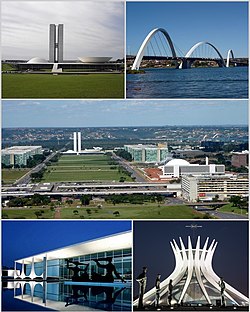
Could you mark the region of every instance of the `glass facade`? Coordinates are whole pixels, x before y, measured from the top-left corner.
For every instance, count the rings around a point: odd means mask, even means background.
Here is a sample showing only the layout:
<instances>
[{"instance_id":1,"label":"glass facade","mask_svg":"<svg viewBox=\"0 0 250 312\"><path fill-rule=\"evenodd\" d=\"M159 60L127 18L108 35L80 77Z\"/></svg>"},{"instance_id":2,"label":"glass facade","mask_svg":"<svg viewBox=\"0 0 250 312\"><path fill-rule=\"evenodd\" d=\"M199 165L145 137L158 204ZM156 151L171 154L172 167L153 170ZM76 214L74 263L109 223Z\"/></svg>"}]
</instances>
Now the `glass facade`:
<instances>
[{"instance_id":1,"label":"glass facade","mask_svg":"<svg viewBox=\"0 0 250 312\"><path fill-rule=\"evenodd\" d=\"M132 294L131 293L132 267L132 248L125 248L127 249L114 250L103 252L95 253L64 259L58 259L38 262L34 263L35 274L38 276L43 274L46 267L47 273L47 281L36 285L33 291L28 282L25 285L24 294L34 298L40 298L41 302L48 304L47 300L56 301L64 306L73 305L87 306L96 308L96 304L102 310L125 311L131 311ZM119 275L127 282L121 285L111 283L110 286L97 286L92 283L94 272L103 276L107 275L106 268L99 267L94 260L98 260L100 264L107 264L106 257L112 258L112 263ZM75 273L72 269L76 267L83 270L87 268L86 272L88 273L90 283L85 285L70 285L74 281ZM30 275L32 264L25 264L25 274ZM117 278L113 272L114 278L114 282L121 282L121 279ZM81 278L81 271L77 272Z\"/></svg>"},{"instance_id":2,"label":"glass facade","mask_svg":"<svg viewBox=\"0 0 250 312\"><path fill-rule=\"evenodd\" d=\"M132 276L132 272L131 267L132 259L131 248L128 249L124 249L105 252L91 254L72 258L69 258L69 261L77 261L82 263L89 264L88 269L89 278L91 279L93 273L97 273L102 275L106 275L106 269L97 266L96 262L92 261L108 257L112 257L112 261L118 273L126 280L131 280ZM68 268L65 260L61 260L59 265L60 269L60 278L67 279L71 279L74 273ZM79 269L84 269L86 265L79 265ZM101 261L99 262L105 264L107 261ZM49 276L49 266L47 275Z\"/></svg>"},{"instance_id":3,"label":"glass facade","mask_svg":"<svg viewBox=\"0 0 250 312\"><path fill-rule=\"evenodd\" d=\"M126 280L132 280L132 274L131 267L132 259L131 248L125 249L96 253L67 259L70 262L68 266L66 259L47 260L47 277L50 278L68 279L72 279L73 272L70 267L74 268L74 265L70 265L71 261L89 264L87 272L91 281L93 273L97 273L102 275L106 275L106 269L100 267L92 260L96 260L108 257L111 257L117 272ZM36 275L41 275L44 271L44 262L42 261L40 262L36 262L34 265ZM31 273L31 264L27 264L25 267L25 274L28 275ZM77 265L81 269L85 269L86 265ZM99 260L101 264L105 264L108 262Z\"/></svg>"}]
</instances>

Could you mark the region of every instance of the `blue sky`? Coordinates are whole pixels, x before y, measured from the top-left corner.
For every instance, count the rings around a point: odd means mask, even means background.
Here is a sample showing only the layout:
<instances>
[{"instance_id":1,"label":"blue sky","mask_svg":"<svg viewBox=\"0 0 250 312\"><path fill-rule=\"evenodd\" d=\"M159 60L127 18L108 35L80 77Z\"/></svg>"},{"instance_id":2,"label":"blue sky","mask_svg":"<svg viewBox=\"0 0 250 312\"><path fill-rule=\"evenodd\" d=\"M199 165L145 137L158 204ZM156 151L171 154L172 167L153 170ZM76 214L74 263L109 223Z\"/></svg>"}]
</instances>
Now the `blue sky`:
<instances>
[{"instance_id":1,"label":"blue sky","mask_svg":"<svg viewBox=\"0 0 250 312\"><path fill-rule=\"evenodd\" d=\"M39 253L63 247L69 245L78 243L93 239L131 230L131 221L95 221L90 221L2 221L2 264L9 267L14 265L14 260L18 259Z\"/></svg>"},{"instance_id":2,"label":"blue sky","mask_svg":"<svg viewBox=\"0 0 250 312\"><path fill-rule=\"evenodd\" d=\"M158 27L165 28L176 46L185 53L196 43L200 41L208 41L216 46L225 58L229 49L233 49L235 57L247 57L248 53L247 47L248 45L248 6L247 2L127 2L127 22L126 20L127 28L127 50L133 54L137 53L139 47L146 36L151 30Z\"/></svg>"},{"instance_id":3,"label":"blue sky","mask_svg":"<svg viewBox=\"0 0 250 312\"><path fill-rule=\"evenodd\" d=\"M248 105L247 100L143 100L90 100L92 101L82 100L4 100L2 103L2 125L4 128L27 127L103 127L126 126L149 126L182 125L248 125Z\"/></svg>"}]
</instances>

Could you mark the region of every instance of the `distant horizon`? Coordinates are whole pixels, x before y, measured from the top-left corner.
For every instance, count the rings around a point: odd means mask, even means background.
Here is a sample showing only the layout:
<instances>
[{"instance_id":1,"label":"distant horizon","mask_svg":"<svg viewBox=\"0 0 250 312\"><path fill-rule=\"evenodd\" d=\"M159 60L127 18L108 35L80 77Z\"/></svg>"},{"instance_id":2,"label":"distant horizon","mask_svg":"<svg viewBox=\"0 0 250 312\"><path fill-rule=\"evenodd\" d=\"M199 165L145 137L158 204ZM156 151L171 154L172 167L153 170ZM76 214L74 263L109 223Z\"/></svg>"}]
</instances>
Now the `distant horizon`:
<instances>
[{"instance_id":1,"label":"distant horizon","mask_svg":"<svg viewBox=\"0 0 250 312\"><path fill-rule=\"evenodd\" d=\"M136 127L189 126L244 125L248 125L248 100L135 100L33 100L2 100L2 127L5 128L63 128L96 127Z\"/></svg>"},{"instance_id":2,"label":"distant horizon","mask_svg":"<svg viewBox=\"0 0 250 312\"><path fill-rule=\"evenodd\" d=\"M128 126L124 125L118 126L87 126L83 127L65 126L54 126L56 127L51 126L47 126L41 127L43 126L37 127L2 127L2 129L41 129L45 128L47 129L52 128L56 128L63 129L70 128L74 129L81 128L147 128L154 127L152 128L159 127L233 127L248 127L248 124L228 124L222 125L218 124L208 125L198 125L200 124L194 125L182 125L179 124L175 125L157 125L137 126Z\"/></svg>"}]
</instances>

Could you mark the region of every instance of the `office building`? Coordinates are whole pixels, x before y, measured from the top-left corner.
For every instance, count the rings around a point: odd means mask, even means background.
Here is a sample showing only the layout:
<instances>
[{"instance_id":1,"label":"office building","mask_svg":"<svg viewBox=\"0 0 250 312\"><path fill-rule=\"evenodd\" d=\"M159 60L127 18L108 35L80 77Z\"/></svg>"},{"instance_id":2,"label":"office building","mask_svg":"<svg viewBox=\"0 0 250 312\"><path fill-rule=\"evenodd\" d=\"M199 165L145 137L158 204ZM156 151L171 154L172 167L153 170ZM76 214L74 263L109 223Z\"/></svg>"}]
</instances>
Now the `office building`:
<instances>
[{"instance_id":1,"label":"office building","mask_svg":"<svg viewBox=\"0 0 250 312\"><path fill-rule=\"evenodd\" d=\"M167 144L165 143L166 144L150 145L145 145L141 144L133 145L125 145L124 148L126 151L130 153L134 162L158 163L164 160L168 157L169 154Z\"/></svg>"},{"instance_id":2,"label":"office building","mask_svg":"<svg viewBox=\"0 0 250 312\"><path fill-rule=\"evenodd\" d=\"M49 62L52 63L58 63L63 62L63 24L56 25L54 24L50 24L49 29Z\"/></svg>"},{"instance_id":3,"label":"office building","mask_svg":"<svg viewBox=\"0 0 250 312\"><path fill-rule=\"evenodd\" d=\"M202 175L199 176L189 175L182 176L181 185L182 197L186 200L191 202L204 201L210 201L217 197L220 200L225 200L233 196L240 196L245 197L249 196L249 179L245 176L243 177L231 175L218 175L214 176L212 175L208 176Z\"/></svg>"},{"instance_id":4,"label":"office building","mask_svg":"<svg viewBox=\"0 0 250 312\"><path fill-rule=\"evenodd\" d=\"M97 266L95 260L102 259L107 257L111 257L117 271L126 280L131 280L131 270L132 256L131 252L132 244L132 235L131 231L129 231L105 237L69 246L54 250L47 251L39 254L31 255L25 258L17 259L14 267L15 271L20 270L21 274L15 273L14 279L29 279L33 280L39 278L45 280L53 279L66 280L71 279L73 275L72 270L69 269L67 265L67 261L77 261L81 263L89 264L88 269L88 273L90 280L93 278L93 272L100 274L106 274L106 269ZM79 268L84 268L84 265L79 265Z\"/></svg>"},{"instance_id":5,"label":"office building","mask_svg":"<svg viewBox=\"0 0 250 312\"><path fill-rule=\"evenodd\" d=\"M237 168L244 167L248 166L249 162L249 151L243 151L241 152L233 152L232 156L231 161L232 166L237 167Z\"/></svg>"},{"instance_id":6,"label":"office building","mask_svg":"<svg viewBox=\"0 0 250 312\"><path fill-rule=\"evenodd\" d=\"M98 72L108 72L112 71L117 72L121 72L124 68L124 62L121 60L114 61L110 61L112 58L112 56L79 56L77 60L65 60L63 55L64 51L64 25L62 24L57 25L53 24L49 24L49 59L45 60L44 58L38 57L34 57L26 62L17 61L15 65L19 71L30 71L51 70L51 73L56 74L61 74L64 70L68 72L77 72L78 74L82 73L82 70L91 71L91 73ZM9 63L13 65L13 61ZM7 64L10 62L4 62Z\"/></svg>"},{"instance_id":7,"label":"office building","mask_svg":"<svg viewBox=\"0 0 250 312\"><path fill-rule=\"evenodd\" d=\"M13 166L17 165L22 166L26 166L27 164L27 160L31 157L38 154L42 154L42 146L13 146L2 150L1 154L2 162L4 165L9 166Z\"/></svg>"},{"instance_id":8,"label":"office building","mask_svg":"<svg viewBox=\"0 0 250 312\"><path fill-rule=\"evenodd\" d=\"M132 268L132 231L127 231L96 239L87 241L53 250L47 251L16 260L14 267L15 271L14 278L14 290L15 298L27 302L43 307L49 308L59 311L85 311L108 310L119 311L131 311L131 305L132 301L131 292ZM110 275L110 263L106 258L110 258L112 262L111 268L115 268L116 272L112 271L113 281L107 279ZM109 264L109 269L104 266ZM120 280L123 279L124 283Z\"/></svg>"},{"instance_id":9,"label":"office building","mask_svg":"<svg viewBox=\"0 0 250 312\"><path fill-rule=\"evenodd\" d=\"M225 166L223 165L212 164L208 164L208 158L206 158L206 164L204 165L195 164L191 164L187 161L182 159L173 159L169 161L164 165L159 167L162 171L162 175L159 177L163 179L166 178L178 178L183 176L184 175L224 175L225 173Z\"/></svg>"},{"instance_id":10,"label":"office building","mask_svg":"<svg viewBox=\"0 0 250 312\"><path fill-rule=\"evenodd\" d=\"M81 153L81 132L74 132L73 135L73 149L74 153L79 154Z\"/></svg>"}]
</instances>

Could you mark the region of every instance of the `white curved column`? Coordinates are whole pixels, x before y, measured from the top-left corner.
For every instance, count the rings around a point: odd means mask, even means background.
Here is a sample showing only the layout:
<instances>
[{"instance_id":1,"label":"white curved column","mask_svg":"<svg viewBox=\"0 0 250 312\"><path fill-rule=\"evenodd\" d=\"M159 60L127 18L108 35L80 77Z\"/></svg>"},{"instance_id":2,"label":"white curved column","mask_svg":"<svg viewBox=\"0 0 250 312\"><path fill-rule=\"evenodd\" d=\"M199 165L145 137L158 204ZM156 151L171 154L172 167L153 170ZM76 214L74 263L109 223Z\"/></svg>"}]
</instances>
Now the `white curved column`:
<instances>
[{"instance_id":1,"label":"white curved column","mask_svg":"<svg viewBox=\"0 0 250 312\"><path fill-rule=\"evenodd\" d=\"M24 260L22 260L22 267L20 276L23 280L26 276L25 271L25 267Z\"/></svg>"},{"instance_id":2,"label":"white curved column","mask_svg":"<svg viewBox=\"0 0 250 312\"><path fill-rule=\"evenodd\" d=\"M35 269L35 260L33 256L32 258L31 267L31 271L29 275L26 276L29 277L32 279L39 277L43 277L44 275L44 273L43 273L39 275L36 274Z\"/></svg>"},{"instance_id":3,"label":"white curved column","mask_svg":"<svg viewBox=\"0 0 250 312\"><path fill-rule=\"evenodd\" d=\"M199 42L195 44L195 45L191 47L189 51L186 53L185 58L187 58L191 57L192 54L199 46L204 45L208 45L210 46L215 50L219 57L222 63L222 66L225 67L226 65L224 60L221 54L217 48L212 44L206 41L201 41L203 42ZM182 62L179 67L181 70L182 66Z\"/></svg>"},{"instance_id":4,"label":"white curved column","mask_svg":"<svg viewBox=\"0 0 250 312\"><path fill-rule=\"evenodd\" d=\"M174 271L166 279L161 282L161 287L160 298L166 298L168 291L169 280L172 279L173 287L177 289L176 295L181 296L177 299L180 304L185 297L189 286L194 275L196 277L196 281L200 286L207 303L212 304L214 303L210 298L207 291L207 287L214 289L215 293L217 292L216 298L221 298L221 289L219 284L220 278L214 271L212 267L212 261L215 250L217 246L217 242L214 239L208 248L209 237L207 238L203 247L200 246L200 237L198 237L195 249L192 247L192 243L190 237L188 237L188 246L186 249L180 237L180 249L175 240L170 242L176 261ZM248 305L249 301L247 297L235 289L227 283L225 283L224 297L235 305ZM154 303L155 299L155 286L145 294L143 302L150 305ZM134 303L134 304L138 304L138 298Z\"/></svg>"},{"instance_id":5,"label":"white curved column","mask_svg":"<svg viewBox=\"0 0 250 312\"><path fill-rule=\"evenodd\" d=\"M209 252L206 259L205 264L208 274L208 278L210 278L211 282L211 283L214 287L220 291L220 287L219 284L220 278L214 271L212 267L212 260L215 249L217 245L217 242L212 248L212 244L209 249ZM249 300L246 296L242 294L234 288L227 283L225 281L225 287L224 296L226 297L237 305L239 305L239 302L235 300L232 296L237 296L241 301L245 302Z\"/></svg>"},{"instance_id":6,"label":"white curved column","mask_svg":"<svg viewBox=\"0 0 250 312\"><path fill-rule=\"evenodd\" d=\"M226 67L229 67L230 65L230 53L233 60L234 59L234 55L232 50L230 50L232 49L228 50L227 56Z\"/></svg>"},{"instance_id":7,"label":"white curved column","mask_svg":"<svg viewBox=\"0 0 250 312\"><path fill-rule=\"evenodd\" d=\"M203 293L208 303L211 304L211 301L208 295L204 285L202 281L201 274L201 268L202 258L200 256L200 236L198 236L195 253L195 266L194 266L197 279ZM207 251L206 250L205 247L204 245L203 250Z\"/></svg>"},{"instance_id":8,"label":"white curved column","mask_svg":"<svg viewBox=\"0 0 250 312\"><path fill-rule=\"evenodd\" d=\"M173 57L176 57L176 53L174 47L174 46L170 37L166 30L162 28L155 28L147 35L140 47L137 54L134 62L131 69L134 70L139 70L140 66L144 53L145 50L148 43L154 35L158 32L162 32L166 38L170 47L172 54Z\"/></svg>"},{"instance_id":9,"label":"white curved column","mask_svg":"<svg viewBox=\"0 0 250 312\"><path fill-rule=\"evenodd\" d=\"M187 272L187 276L184 287L182 291L181 295L179 299L179 303L181 303L181 301L183 301L184 296L186 292L192 278L194 262L193 259L192 245L191 240L189 235L188 237L188 255Z\"/></svg>"}]
</instances>

